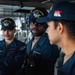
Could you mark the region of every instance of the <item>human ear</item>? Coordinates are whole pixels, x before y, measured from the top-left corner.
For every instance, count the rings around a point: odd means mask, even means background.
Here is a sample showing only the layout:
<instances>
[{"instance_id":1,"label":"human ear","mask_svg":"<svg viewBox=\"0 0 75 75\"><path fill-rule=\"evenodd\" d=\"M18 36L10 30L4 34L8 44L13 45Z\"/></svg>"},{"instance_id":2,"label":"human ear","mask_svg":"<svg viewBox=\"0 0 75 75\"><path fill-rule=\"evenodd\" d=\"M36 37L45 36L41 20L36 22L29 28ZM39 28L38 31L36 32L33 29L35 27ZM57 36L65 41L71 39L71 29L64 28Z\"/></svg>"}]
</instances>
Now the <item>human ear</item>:
<instances>
[{"instance_id":1,"label":"human ear","mask_svg":"<svg viewBox=\"0 0 75 75\"><path fill-rule=\"evenodd\" d=\"M64 30L64 27L62 23L58 22L58 27L57 28L60 34L62 34Z\"/></svg>"}]
</instances>

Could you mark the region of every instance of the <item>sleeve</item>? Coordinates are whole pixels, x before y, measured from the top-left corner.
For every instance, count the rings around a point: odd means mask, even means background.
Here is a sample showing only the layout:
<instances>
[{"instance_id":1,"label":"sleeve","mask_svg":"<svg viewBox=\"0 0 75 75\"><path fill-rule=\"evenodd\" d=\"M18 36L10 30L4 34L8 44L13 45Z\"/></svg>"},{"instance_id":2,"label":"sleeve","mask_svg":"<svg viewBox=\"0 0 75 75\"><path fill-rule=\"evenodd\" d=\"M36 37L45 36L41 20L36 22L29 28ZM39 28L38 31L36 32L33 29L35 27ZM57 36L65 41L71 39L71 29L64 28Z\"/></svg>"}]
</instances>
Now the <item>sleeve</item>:
<instances>
[{"instance_id":1,"label":"sleeve","mask_svg":"<svg viewBox=\"0 0 75 75\"><path fill-rule=\"evenodd\" d=\"M7 69L5 69L5 73L7 73L4 75L13 75L21 69L24 62L24 59L26 47L27 46L19 44L17 49L14 54L12 54L8 57L6 58L5 62L7 66Z\"/></svg>"}]
</instances>

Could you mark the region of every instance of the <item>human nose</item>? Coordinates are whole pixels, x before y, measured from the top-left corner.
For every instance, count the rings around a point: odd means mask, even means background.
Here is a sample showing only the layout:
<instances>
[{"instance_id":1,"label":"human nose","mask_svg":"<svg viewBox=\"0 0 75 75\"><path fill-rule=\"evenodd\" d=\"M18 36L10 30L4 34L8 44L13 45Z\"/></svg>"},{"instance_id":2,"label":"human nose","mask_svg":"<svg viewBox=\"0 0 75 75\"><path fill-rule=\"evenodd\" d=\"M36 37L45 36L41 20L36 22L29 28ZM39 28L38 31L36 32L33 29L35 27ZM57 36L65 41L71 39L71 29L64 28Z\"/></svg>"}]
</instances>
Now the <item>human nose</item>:
<instances>
[{"instance_id":1,"label":"human nose","mask_svg":"<svg viewBox=\"0 0 75 75\"><path fill-rule=\"evenodd\" d=\"M47 33L48 31L48 27L45 32Z\"/></svg>"},{"instance_id":2,"label":"human nose","mask_svg":"<svg viewBox=\"0 0 75 75\"><path fill-rule=\"evenodd\" d=\"M38 27L37 23L33 23L33 27L37 28Z\"/></svg>"},{"instance_id":3,"label":"human nose","mask_svg":"<svg viewBox=\"0 0 75 75\"><path fill-rule=\"evenodd\" d=\"M4 34L8 34L8 30L3 31L6 33Z\"/></svg>"}]
</instances>

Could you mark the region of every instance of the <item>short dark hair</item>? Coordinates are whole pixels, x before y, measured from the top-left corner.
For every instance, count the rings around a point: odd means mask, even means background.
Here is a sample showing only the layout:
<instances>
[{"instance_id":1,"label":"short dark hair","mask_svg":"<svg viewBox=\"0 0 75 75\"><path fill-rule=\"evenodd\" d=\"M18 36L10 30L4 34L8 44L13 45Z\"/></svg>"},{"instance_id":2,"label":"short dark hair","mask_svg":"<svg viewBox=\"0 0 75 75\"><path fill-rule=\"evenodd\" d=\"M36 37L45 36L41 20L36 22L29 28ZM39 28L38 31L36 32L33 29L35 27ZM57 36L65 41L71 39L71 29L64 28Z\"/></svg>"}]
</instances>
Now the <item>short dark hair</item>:
<instances>
[{"instance_id":1,"label":"short dark hair","mask_svg":"<svg viewBox=\"0 0 75 75\"><path fill-rule=\"evenodd\" d=\"M58 26L58 22L62 23L62 25L64 25L66 27L67 33L70 38L75 39L75 21L71 21L63 20L54 20L54 24L55 28Z\"/></svg>"}]
</instances>

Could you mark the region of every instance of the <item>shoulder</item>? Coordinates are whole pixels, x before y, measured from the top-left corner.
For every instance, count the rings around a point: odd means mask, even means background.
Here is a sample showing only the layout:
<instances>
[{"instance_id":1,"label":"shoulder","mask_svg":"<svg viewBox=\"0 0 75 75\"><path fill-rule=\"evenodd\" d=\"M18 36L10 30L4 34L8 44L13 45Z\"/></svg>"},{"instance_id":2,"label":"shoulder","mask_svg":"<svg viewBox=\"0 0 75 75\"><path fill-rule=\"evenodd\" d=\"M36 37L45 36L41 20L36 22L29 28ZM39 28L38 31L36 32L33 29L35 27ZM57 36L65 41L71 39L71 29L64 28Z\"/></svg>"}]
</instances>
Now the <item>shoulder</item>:
<instances>
[{"instance_id":1,"label":"shoulder","mask_svg":"<svg viewBox=\"0 0 75 75\"><path fill-rule=\"evenodd\" d=\"M18 49L22 51L26 49L26 44L23 42L19 40L16 40L16 42Z\"/></svg>"},{"instance_id":2,"label":"shoulder","mask_svg":"<svg viewBox=\"0 0 75 75\"><path fill-rule=\"evenodd\" d=\"M0 43L4 42L2 41L4 40L0 40Z\"/></svg>"},{"instance_id":3,"label":"shoulder","mask_svg":"<svg viewBox=\"0 0 75 75\"><path fill-rule=\"evenodd\" d=\"M40 38L38 41L38 43L44 44L48 43L46 44L49 44L49 41L48 36L45 32Z\"/></svg>"},{"instance_id":4,"label":"shoulder","mask_svg":"<svg viewBox=\"0 0 75 75\"><path fill-rule=\"evenodd\" d=\"M0 42L0 46L3 45L4 40L1 40Z\"/></svg>"},{"instance_id":5,"label":"shoulder","mask_svg":"<svg viewBox=\"0 0 75 75\"><path fill-rule=\"evenodd\" d=\"M21 46L25 46L27 45L23 42L19 40L15 39L17 45Z\"/></svg>"}]
</instances>

